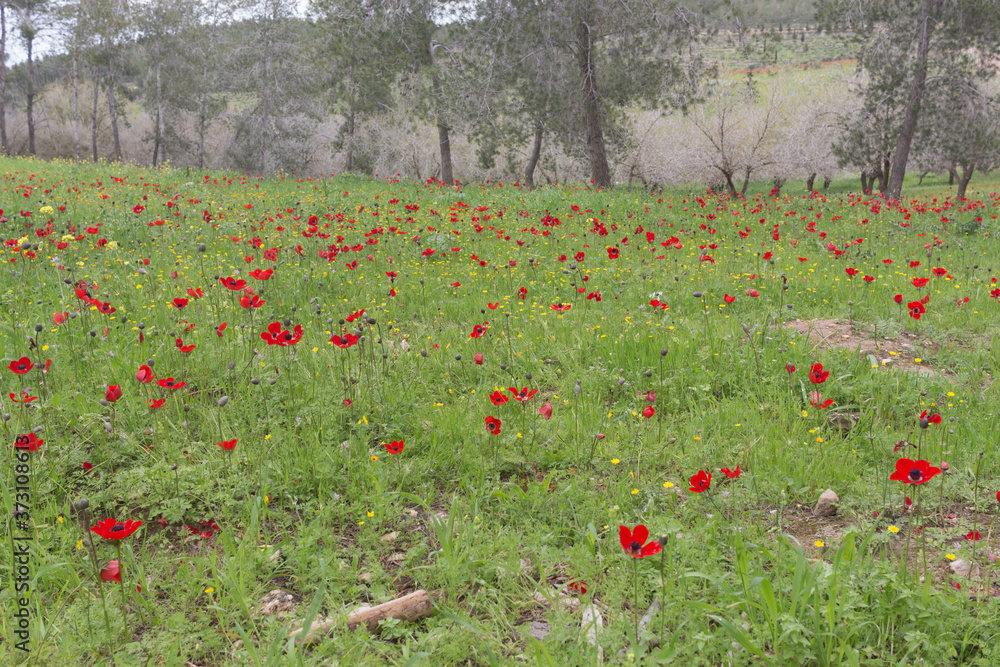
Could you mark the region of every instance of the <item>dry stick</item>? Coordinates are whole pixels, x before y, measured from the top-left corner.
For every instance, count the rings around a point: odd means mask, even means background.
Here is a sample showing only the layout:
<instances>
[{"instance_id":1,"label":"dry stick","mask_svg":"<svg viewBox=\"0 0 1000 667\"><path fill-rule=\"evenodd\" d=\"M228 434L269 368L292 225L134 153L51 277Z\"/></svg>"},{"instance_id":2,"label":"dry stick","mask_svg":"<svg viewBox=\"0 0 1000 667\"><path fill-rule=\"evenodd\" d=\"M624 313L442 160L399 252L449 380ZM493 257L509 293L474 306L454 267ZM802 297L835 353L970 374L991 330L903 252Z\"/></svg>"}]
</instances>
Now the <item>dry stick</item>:
<instances>
[{"instance_id":1,"label":"dry stick","mask_svg":"<svg viewBox=\"0 0 1000 667\"><path fill-rule=\"evenodd\" d=\"M353 631L363 623L372 634L379 632L379 622L391 618L412 622L430 616L434 609L432 601L426 592L422 589L410 594L376 606L359 610L349 615L346 624L348 629ZM340 623L339 619L326 619L320 624L313 626L303 639L303 627L293 631L292 635L298 643L314 644L333 631Z\"/></svg>"}]
</instances>

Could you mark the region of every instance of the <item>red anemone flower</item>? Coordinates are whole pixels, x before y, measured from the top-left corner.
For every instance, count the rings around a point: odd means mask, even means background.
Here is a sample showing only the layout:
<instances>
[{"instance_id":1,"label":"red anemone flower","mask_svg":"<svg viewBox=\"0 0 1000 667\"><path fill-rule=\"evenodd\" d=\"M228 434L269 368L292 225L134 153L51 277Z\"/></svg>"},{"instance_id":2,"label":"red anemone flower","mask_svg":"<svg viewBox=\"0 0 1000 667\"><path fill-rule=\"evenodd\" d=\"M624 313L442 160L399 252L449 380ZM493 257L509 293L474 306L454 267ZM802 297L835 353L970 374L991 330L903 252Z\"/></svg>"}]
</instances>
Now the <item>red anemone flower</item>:
<instances>
[{"instance_id":1,"label":"red anemone flower","mask_svg":"<svg viewBox=\"0 0 1000 667\"><path fill-rule=\"evenodd\" d=\"M496 389L489 397L491 401L494 405L499 406L506 403L511 399L503 393Z\"/></svg>"},{"instance_id":2,"label":"red anemone flower","mask_svg":"<svg viewBox=\"0 0 1000 667\"><path fill-rule=\"evenodd\" d=\"M27 404L31 403L32 401L37 400L38 396L32 396L27 392L24 391L19 394L16 394L12 392L9 392L9 396L11 401L16 403Z\"/></svg>"},{"instance_id":3,"label":"red anemone flower","mask_svg":"<svg viewBox=\"0 0 1000 667\"><path fill-rule=\"evenodd\" d=\"M817 363L812 366L808 376L811 383L816 384L820 384L825 382L829 376L830 372L828 371L824 371L822 363Z\"/></svg>"},{"instance_id":4,"label":"red anemone flower","mask_svg":"<svg viewBox=\"0 0 1000 667\"><path fill-rule=\"evenodd\" d=\"M530 390L526 386L519 391L514 387L509 387L508 389L512 394L514 399L519 402L525 402L531 399L536 394L538 390Z\"/></svg>"},{"instance_id":5,"label":"red anemone flower","mask_svg":"<svg viewBox=\"0 0 1000 667\"><path fill-rule=\"evenodd\" d=\"M479 338L483 336L486 331L488 327L488 323L484 323L483 325L475 325L472 332L470 334L470 338Z\"/></svg>"},{"instance_id":6,"label":"red anemone flower","mask_svg":"<svg viewBox=\"0 0 1000 667\"><path fill-rule=\"evenodd\" d=\"M631 529L623 525L619 525L619 536L620 542L624 550L630 555L636 558L641 558L658 554L663 548L656 539L646 544L649 535L649 531L645 525L640 524Z\"/></svg>"},{"instance_id":7,"label":"red anemone flower","mask_svg":"<svg viewBox=\"0 0 1000 667\"><path fill-rule=\"evenodd\" d=\"M190 300L179 297L174 299L173 298L173 302L174 307L178 309L182 309L188 305L189 301Z\"/></svg>"},{"instance_id":8,"label":"red anemone flower","mask_svg":"<svg viewBox=\"0 0 1000 667\"><path fill-rule=\"evenodd\" d=\"M293 346L299 342L303 335L303 331L301 325L296 325L292 331L290 332L286 330L281 332L276 340L276 344L280 346Z\"/></svg>"},{"instance_id":9,"label":"red anemone flower","mask_svg":"<svg viewBox=\"0 0 1000 667\"><path fill-rule=\"evenodd\" d=\"M354 334L346 334L345 336L335 335L329 341L338 347L346 349L357 344L358 342L358 336Z\"/></svg>"},{"instance_id":10,"label":"red anemone flower","mask_svg":"<svg viewBox=\"0 0 1000 667\"><path fill-rule=\"evenodd\" d=\"M735 470L731 470L727 467L720 470L727 478L733 479L738 478L741 474L741 470L739 464Z\"/></svg>"},{"instance_id":11,"label":"red anemone flower","mask_svg":"<svg viewBox=\"0 0 1000 667\"><path fill-rule=\"evenodd\" d=\"M157 380L157 384L161 387L169 389L178 389L184 387L186 383L182 382L175 381L173 377L169 377L169 378Z\"/></svg>"},{"instance_id":12,"label":"red anemone flower","mask_svg":"<svg viewBox=\"0 0 1000 667\"><path fill-rule=\"evenodd\" d=\"M231 439L233 440L218 442L216 443L219 447L225 451L229 451L234 449L239 439Z\"/></svg>"},{"instance_id":13,"label":"red anemone flower","mask_svg":"<svg viewBox=\"0 0 1000 667\"><path fill-rule=\"evenodd\" d=\"M361 309L352 313L345 318L345 322L352 323L361 317L365 314L365 309Z\"/></svg>"},{"instance_id":14,"label":"red anemone flower","mask_svg":"<svg viewBox=\"0 0 1000 667\"><path fill-rule=\"evenodd\" d=\"M941 415L936 413L929 415L926 409L917 420L922 421L926 418L928 423L932 423L938 425L942 423L942 419Z\"/></svg>"},{"instance_id":15,"label":"red anemone flower","mask_svg":"<svg viewBox=\"0 0 1000 667\"><path fill-rule=\"evenodd\" d=\"M44 444L44 440L38 439L34 432L26 434L20 435L15 438L15 448L25 451L31 452L35 452Z\"/></svg>"},{"instance_id":16,"label":"red anemone flower","mask_svg":"<svg viewBox=\"0 0 1000 667\"><path fill-rule=\"evenodd\" d=\"M101 537L107 540L118 540L126 538L136 532L143 522L140 520L128 520L123 524L112 518L108 518L91 528L92 532L96 533Z\"/></svg>"},{"instance_id":17,"label":"red anemone flower","mask_svg":"<svg viewBox=\"0 0 1000 667\"><path fill-rule=\"evenodd\" d=\"M737 297L731 296L727 293L724 296L724 302L727 304L731 304L735 302L736 298Z\"/></svg>"},{"instance_id":18,"label":"red anemone flower","mask_svg":"<svg viewBox=\"0 0 1000 667\"><path fill-rule=\"evenodd\" d=\"M809 397L809 404L818 409L822 410L828 407L834 403L833 399L827 399L824 401L821 393L817 392L810 392Z\"/></svg>"},{"instance_id":19,"label":"red anemone flower","mask_svg":"<svg viewBox=\"0 0 1000 667\"><path fill-rule=\"evenodd\" d=\"M552 304L551 307L553 310L560 311L567 311L572 308L572 304L561 303L557 304Z\"/></svg>"},{"instance_id":20,"label":"red anemone flower","mask_svg":"<svg viewBox=\"0 0 1000 667\"><path fill-rule=\"evenodd\" d=\"M698 473L690 478L690 486L689 490L696 493L700 493L706 490L710 487L712 475L711 473L707 473L701 469Z\"/></svg>"},{"instance_id":21,"label":"red anemone flower","mask_svg":"<svg viewBox=\"0 0 1000 667\"><path fill-rule=\"evenodd\" d=\"M175 340L175 345L180 352L185 353L189 353L195 349L196 344L184 345L183 340L179 338Z\"/></svg>"},{"instance_id":22,"label":"red anemone flower","mask_svg":"<svg viewBox=\"0 0 1000 667\"><path fill-rule=\"evenodd\" d=\"M33 362L27 357L22 357L9 363L8 369L14 373L20 375L28 373L34 366Z\"/></svg>"},{"instance_id":23,"label":"red anemone flower","mask_svg":"<svg viewBox=\"0 0 1000 667\"><path fill-rule=\"evenodd\" d=\"M261 299L257 294L249 293L251 294L246 294L239 299L240 306L246 309L250 309L259 308L265 304L267 300Z\"/></svg>"},{"instance_id":24,"label":"red anemone flower","mask_svg":"<svg viewBox=\"0 0 1000 667\"><path fill-rule=\"evenodd\" d=\"M539 415L543 418L548 420L552 417L553 408L550 402L546 402L539 410Z\"/></svg>"},{"instance_id":25,"label":"red anemone flower","mask_svg":"<svg viewBox=\"0 0 1000 667\"><path fill-rule=\"evenodd\" d=\"M487 303L488 308L492 310L495 310L499 305L499 303Z\"/></svg>"},{"instance_id":26,"label":"red anemone flower","mask_svg":"<svg viewBox=\"0 0 1000 667\"><path fill-rule=\"evenodd\" d=\"M849 268L844 269L848 276L852 277L858 274L859 272L858 270L852 267L847 267Z\"/></svg>"},{"instance_id":27,"label":"red anemone flower","mask_svg":"<svg viewBox=\"0 0 1000 667\"><path fill-rule=\"evenodd\" d=\"M250 272L249 275L253 278L259 281L265 281L269 279L273 273L273 269L268 268L264 270L258 269Z\"/></svg>"},{"instance_id":28,"label":"red anemone flower","mask_svg":"<svg viewBox=\"0 0 1000 667\"><path fill-rule=\"evenodd\" d=\"M919 320L922 315L926 313L926 309L924 305L921 301L912 301L907 304L910 316L914 319Z\"/></svg>"},{"instance_id":29,"label":"red anemone flower","mask_svg":"<svg viewBox=\"0 0 1000 667\"><path fill-rule=\"evenodd\" d=\"M394 440L389 443L382 443L386 448L388 453L392 455L398 454L402 452L404 448L404 441L402 440L396 441Z\"/></svg>"},{"instance_id":30,"label":"red anemone flower","mask_svg":"<svg viewBox=\"0 0 1000 667\"><path fill-rule=\"evenodd\" d=\"M123 393L119 385L109 385L106 390L105 399L109 402L115 402L122 397Z\"/></svg>"},{"instance_id":31,"label":"red anemone flower","mask_svg":"<svg viewBox=\"0 0 1000 667\"><path fill-rule=\"evenodd\" d=\"M788 373L792 374L796 371L796 367L794 365L790 364L786 364L785 368Z\"/></svg>"},{"instance_id":32,"label":"red anemone flower","mask_svg":"<svg viewBox=\"0 0 1000 667\"><path fill-rule=\"evenodd\" d=\"M495 435L500 435L502 423L501 420L492 416L487 416L484 421L486 428L490 434Z\"/></svg>"},{"instance_id":33,"label":"red anemone flower","mask_svg":"<svg viewBox=\"0 0 1000 667\"><path fill-rule=\"evenodd\" d=\"M119 562L116 560L110 560L107 564L100 572L100 579L103 581L108 581L121 583L121 579Z\"/></svg>"},{"instance_id":34,"label":"red anemone flower","mask_svg":"<svg viewBox=\"0 0 1000 667\"><path fill-rule=\"evenodd\" d=\"M620 253L618 248L614 247L607 248L608 258L611 259L615 259L619 258Z\"/></svg>"},{"instance_id":35,"label":"red anemone flower","mask_svg":"<svg viewBox=\"0 0 1000 667\"><path fill-rule=\"evenodd\" d=\"M216 327L216 333L219 338L223 337L223 334L227 327L227 324L228 323L224 322L222 323Z\"/></svg>"},{"instance_id":36,"label":"red anemone flower","mask_svg":"<svg viewBox=\"0 0 1000 667\"><path fill-rule=\"evenodd\" d=\"M585 258L585 253L581 251L582 252L577 252L575 256L575 260L578 262L583 262Z\"/></svg>"},{"instance_id":37,"label":"red anemone flower","mask_svg":"<svg viewBox=\"0 0 1000 667\"><path fill-rule=\"evenodd\" d=\"M138 370L135 375L136 380L142 383L146 384L152 381L155 377L152 370L149 366L144 364Z\"/></svg>"},{"instance_id":38,"label":"red anemone flower","mask_svg":"<svg viewBox=\"0 0 1000 667\"><path fill-rule=\"evenodd\" d=\"M474 356L474 361L476 365L482 365L484 361L484 356L480 353L475 353Z\"/></svg>"},{"instance_id":39,"label":"red anemone flower","mask_svg":"<svg viewBox=\"0 0 1000 667\"><path fill-rule=\"evenodd\" d=\"M913 460L904 458L897 460L895 472L890 475L890 480L902 482L906 484L923 484L942 472L940 468L932 466L925 460Z\"/></svg>"},{"instance_id":40,"label":"red anemone flower","mask_svg":"<svg viewBox=\"0 0 1000 667\"><path fill-rule=\"evenodd\" d=\"M911 282L912 282L913 286L919 288L926 286L930 279L926 278L913 278Z\"/></svg>"},{"instance_id":41,"label":"red anemone flower","mask_svg":"<svg viewBox=\"0 0 1000 667\"><path fill-rule=\"evenodd\" d=\"M149 409L157 409L161 407L165 404L165 399L154 399L149 401Z\"/></svg>"},{"instance_id":42,"label":"red anemone flower","mask_svg":"<svg viewBox=\"0 0 1000 667\"><path fill-rule=\"evenodd\" d=\"M239 280L233 277L228 277L220 279L221 284L228 289L234 291L242 290L247 284L245 280L239 279Z\"/></svg>"},{"instance_id":43,"label":"red anemone flower","mask_svg":"<svg viewBox=\"0 0 1000 667\"><path fill-rule=\"evenodd\" d=\"M895 294L893 298L896 304L901 304L903 300L903 298L902 294Z\"/></svg>"},{"instance_id":44,"label":"red anemone flower","mask_svg":"<svg viewBox=\"0 0 1000 667\"><path fill-rule=\"evenodd\" d=\"M965 540L970 541L977 541L982 539L980 532L976 530L972 530L965 536Z\"/></svg>"},{"instance_id":45,"label":"red anemone flower","mask_svg":"<svg viewBox=\"0 0 1000 667\"><path fill-rule=\"evenodd\" d=\"M187 293L190 297L195 298L200 298L205 294L201 288L188 288Z\"/></svg>"},{"instance_id":46,"label":"red anemone flower","mask_svg":"<svg viewBox=\"0 0 1000 667\"><path fill-rule=\"evenodd\" d=\"M642 412L643 417L648 419L655 415L655 409L650 405L644 408Z\"/></svg>"}]
</instances>

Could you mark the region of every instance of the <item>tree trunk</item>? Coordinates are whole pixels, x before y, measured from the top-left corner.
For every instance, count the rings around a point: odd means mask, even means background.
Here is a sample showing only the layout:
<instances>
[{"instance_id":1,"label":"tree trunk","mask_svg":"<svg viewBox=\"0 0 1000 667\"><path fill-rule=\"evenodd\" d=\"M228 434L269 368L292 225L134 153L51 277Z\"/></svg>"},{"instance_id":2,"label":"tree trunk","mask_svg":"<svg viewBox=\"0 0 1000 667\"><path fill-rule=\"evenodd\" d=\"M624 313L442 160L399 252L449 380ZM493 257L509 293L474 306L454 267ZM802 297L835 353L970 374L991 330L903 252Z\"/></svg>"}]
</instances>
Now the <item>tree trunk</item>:
<instances>
[{"instance_id":1,"label":"tree trunk","mask_svg":"<svg viewBox=\"0 0 1000 667\"><path fill-rule=\"evenodd\" d=\"M725 178L726 182L730 195L737 196L737 191L732 179L732 172L722 171L720 168L720 172L721 172Z\"/></svg>"},{"instance_id":2,"label":"tree trunk","mask_svg":"<svg viewBox=\"0 0 1000 667\"><path fill-rule=\"evenodd\" d=\"M440 108L441 100L443 95L441 82L436 70L437 65L434 51L437 44L432 40L429 46L429 53L432 70L432 87L435 98L435 103L441 162L441 180L449 185L454 185L454 180L450 143L449 128L445 122Z\"/></svg>"},{"instance_id":3,"label":"tree trunk","mask_svg":"<svg viewBox=\"0 0 1000 667\"><path fill-rule=\"evenodd\" d=\"M527 165L525 166L524 175L526 185L531 189L535 189L534 178L534 172L540 157L544 129L542 123L537 121L535 127L534 139L532 149Z\"/></svg>"},{"instance_id":4,"label":"tree trunk","mask_svg":"<svg viewBox=\"0 0 1000 667\"><path fill-rule=\"evenodd\" d=\"M866 173L863 170L860 177L861 178L862 192L864 194L868 194L871 188L871 184Z\"/></svg>"},{"instance_id":5,"label":"tree trunk","mask_svg":"<svg viewBox=\"0 0 1000 667\"><path fill-rule=\"evenodd\" d=\"M74 50L72 65L73 91L73 123L74 145L74 157L78 160L80 156L79 105L79 87L78 64L78 59Z\"/></svg>"},{"instance_id":6,"label":"tree trunk","mask_svg":"<svg viewBox=\"0 0 1000 667\"><path fill-rule=\"evenodd\" d=\"M153 166L157 166L158 153L163 152L165 159L165 146L163 145L165 140L165 126L161 76L162 63L158 62L156 68L156 88L157 100L156 121L157 125L156 130L156 137L154 145Z\"/></svg>"},{"instance_id":7,"label":"tree trunk","mask_svg":"<svg viewBox=\"0 0 1000 667\"><path fill-rule=\"evenodd\" d=\"M900 133L894 152L888 189L889 198L898 200L900 198L906 166L917 124L922 101L925 91L928 66L928 54L933 27L932 23L939 12L941 0L924 0L918 20L919 32L916 66L911 85L908 104L906 108Z\"/></svg>"},{"instance_id":8,"label":"tree trunk","mask_svg":"<svg viewBox=\"0 0 1000 667\"><path fill-rule=\"evenodd\" d=\"M160 137L158 129L160 124L159 109L157 109L155 123L157 129L154 133L154 142L152 158L152 166L156 168L160 144Z\"/></svg>"},{"instance_id":9,"label":"tree trunk","mask_svg":"<svg viewBox=\"0 0 1000 667\"><path fill-rule=\"evenodd\" d=\"M814 191L814 187L815 179L817 174L813 171L807 179L806 183L807 191L812 192Z\"/></svg>"},{"instance_id":10,"label":"tree trunk","mask_svg":"<svg viewBox=\"0 0 1000 667\"><path fill-rule=\"evenodd\" d=\"M106 52L108 57L108 82L107 91L109 110L109 114L112 131L114 150L112 157L112 161L120 161L122 156L121 146L116 113L116 104L114 88L115 84L114 76L113 57L113 53L109 41L105 43Z\"/></svg>"},{"instance_id":11,"label":"tree trunk","mask_svg":"<svg viewBox=\"0 0 1000 667\"><path fill-rule=\"evenodd\" d=\"M773 188L775 196L780 196L780 192L783 187L785 183L785 179L780 177L775 177L773 180Z\"/></svg>"},{"instance_id":12,"label":"tree trunk","mask_svg":"<svg viewBox=\"0 0 1000 667\"><path fill-rule=\"evenodd\" d=\"M744 179L740 193L741 196L745 196L751 176L752 170L750 167L746 167Z\"/></svg>"},{"instance_id":13,"label":"tree trunk","mask_svg":"<svg viewBox=\"0 0 1000 667\"><path fill-rule=\"evenodd\" d=\"M26 109L29 144L29 155L34 156L36 152L35 141L35 127L33 110L35 94L33 58L32 50L33 48L33 37L26 40L27 54L27 71L28 77L26 95Z\"/></svg>"},{"instance_id":14,"label":"tree trunk","mask_svg":"<svg viewBox=\"0 0 1000 667\"><path fill-rule=\"evenodd\" d=\"M956 172L955 168L953 167L951 168L950 168L948 173L949 177L949 186L953 186L955 184Z\"/></svg>"},{"instance_id":15,"label":"tree trunk","mask_svg":"<svg viewBox=\"0 0 1000 667\"><path fill-rule=\"evenodd\" d=\"M577 22L577 50L582 79L583 104L587 138L587 147L591 168L593 182L597 187L610 188L612 184L600 119L600 109L598 93L596 86L596 76L592 53L592 47L588 13L586 9Z\"/></svg>"},{"instance_id":16,"label":"tree trunk","mask_svg":"<svg viewBox=\"0 0 1000 667\"><path fill-rule=\"evenodd\" d=\"M881 194L886 195L889 187L890 180L890 174L895 172L889 160L888 156L884 156L882 166L878 174L878 187Z\"/></svg>"},{"instance_id":17,"label":"tree trunk","mask_svg":"<svg viewBox=\"0 0 1000 667\"><path fill-rule=\"evenodd\" d=\"M958 180L957 199L965 199L967 187L973 175L975 170L973 165L962 165L962 172Z\"/></svg>"},{"instance_id":18,"label":"tree trunk","mask_svg":"<svg viewBox=\"0 0 1000 667\"><path fill-rule=\"evenodd\" d=\"M828 176L827 175L824 179L823 187L824 191L828 189L832 182L832 178Z\"/></svg>"},{"instance_id":19,"label":"tree trunk","mask_svg":"<svg viewBox=\"0 0 1000 667\"><path fill-rule=\"evenodd\" d=\"M92 111L92 142L93 160L95 163L99 160L98 153L97 131L99 82L95 72L94 77L93 106Z\"/></svg>"},{"instance_id":20,"label":"tree trunk","mask_svg":"<svg viewBox=\"0 0 1000 667\"><path fill-rule=\"evenodd\" d=\"M348 137L347 154L346 171L351 172L353 168L353 154L355 130L355 113L352 108L349 114L348 119Z\"/></svg>"},{"instance_id":21,"label":"tree trunk","mask_svg":"<svg viewBox=\"0 0 1000 667\"><path fill-rule=\"evenodd\" d=\"M10 153L6 125L6 109L5 105L6 87L6 23L5 8L4 4L0 3L0 147L5 155Z\"/></svg>"}]
</instances>

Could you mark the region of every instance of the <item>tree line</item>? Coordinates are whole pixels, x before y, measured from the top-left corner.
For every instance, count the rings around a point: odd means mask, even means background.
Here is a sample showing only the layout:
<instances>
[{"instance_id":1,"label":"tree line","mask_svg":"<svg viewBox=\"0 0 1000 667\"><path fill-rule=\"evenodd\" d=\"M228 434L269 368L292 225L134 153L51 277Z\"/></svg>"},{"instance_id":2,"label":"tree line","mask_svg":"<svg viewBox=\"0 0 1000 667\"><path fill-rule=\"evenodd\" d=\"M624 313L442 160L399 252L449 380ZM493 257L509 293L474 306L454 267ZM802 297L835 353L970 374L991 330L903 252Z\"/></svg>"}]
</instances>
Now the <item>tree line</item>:
<instances>
[{"instance_id":1,"label":"tree line","mask_svg":"<svg viewBox=\"0 0 1000 667\"><path fill-rule=\"evenodd\" d=\"M82 159L123 159L123 133L133 138L130 160L157 165L225 166L259 174L310 169L307 157L321 147L336 157L342 170L372 174L387 163L406 169L406 155L385 161L387 126L403 132L434 128L433 170L413 154L411 175L455 181L454 146L474 152L477 169L509 174L533 187L548 155L576 166L567 171L603 188L636 176L649 186L655 158L639 156L653 129L649 117L687 128L674 144L700 167L686 171L739 195L752 179L771 178L778 189L789 178L804 178L811 190L818 176L828 183L835 169L860 171L862 187L898 199L907 168L953 175L962 197L973 174L1000 164L1000 129L996 85L1000 48L1000 0L897 0L887 3L821 0L807 21L817 27L791 33L806 47L806 32L832 31L858 64L849 78L850 94L830 105L799 105L798 118L790 117L790 100L753 80L725 76L707 54L723 33L732 49L769 63L786 31L780 11L797 23L806 15L808 4L791 0L786 5L745 0L310 0L305 18L293 0L0 0L0 146L6 154L38 154L39 135L50 132L51 153ZM6 61L13 44L27 57L11 68ZM40 39L50 46L42 60L36 55ZM40 129L39 101L48 103ZM17 130L9 132L9 119L17 117Z\"/></svg>"}]
</instances>

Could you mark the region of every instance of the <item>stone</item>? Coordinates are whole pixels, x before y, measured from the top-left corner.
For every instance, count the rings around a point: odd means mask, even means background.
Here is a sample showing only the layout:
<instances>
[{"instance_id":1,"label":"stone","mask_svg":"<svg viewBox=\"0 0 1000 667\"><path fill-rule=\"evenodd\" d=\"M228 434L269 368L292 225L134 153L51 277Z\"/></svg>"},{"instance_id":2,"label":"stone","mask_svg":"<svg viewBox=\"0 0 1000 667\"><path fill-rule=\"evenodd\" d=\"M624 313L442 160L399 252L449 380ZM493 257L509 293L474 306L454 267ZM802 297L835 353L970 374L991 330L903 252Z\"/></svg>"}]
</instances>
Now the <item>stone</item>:
<instances>
[{"instance_id":1,"label":"stone","mask_svg":"<svg viewBox=\"0 0 1000 667\"><path fill-rule=\"evenodd\" d=\"M957 559L952 561L949 566L953 574L960 577L976 577L980 576L980 568L977 566L974 567L970 562L964 559Z\"/></svg>"},{"instance_id":2,"label":"stone","mask_svg":"<svg viewBox=\"0 0 1000 667\"><path fill-rule=\"evenodd\" d=\"M290 592L279 589L275 589L265 595L259 602L256 610L257 614L265 616L275 616L280 619L285 617L289 611L293 610L295 606L295 596Z\"/></svg>"},{"instance_id":3,"label":"stone","mask_svg":"<svg viewBox=\"0 0 1000 667\"><path fill-rule=\"evenodd\" d=\"M812 515L819 517L827 517L836 515L837 505L840 499L834 491L828 489L821 494Z\"/></svg>"}]
</instances>

